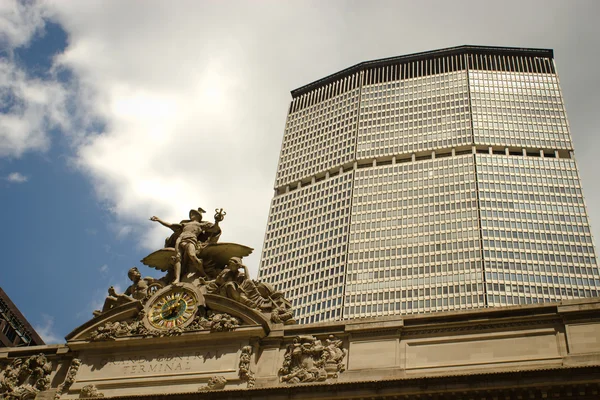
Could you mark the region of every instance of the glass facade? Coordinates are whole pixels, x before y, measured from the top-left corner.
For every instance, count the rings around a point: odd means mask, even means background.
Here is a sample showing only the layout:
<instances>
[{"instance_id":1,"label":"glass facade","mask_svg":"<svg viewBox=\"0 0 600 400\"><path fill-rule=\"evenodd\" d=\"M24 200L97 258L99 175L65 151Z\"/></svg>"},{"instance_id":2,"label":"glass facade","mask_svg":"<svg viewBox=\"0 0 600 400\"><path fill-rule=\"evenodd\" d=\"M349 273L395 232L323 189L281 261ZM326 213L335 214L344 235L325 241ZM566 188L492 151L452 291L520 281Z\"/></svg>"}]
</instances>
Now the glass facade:
<instances>
[{"instance_id":1,"label":"glass facade","mask_svg":"<svg viewBox=\"0 0 600 400\"><path fill-rule=\"evenodd\" d=\"M286 292L286 298L293 303L298 323L316 322L341 318L347 251L353 171L349 171L276 197L272 201L271 210L264 243L260 271L261 280L275 285L277 289Z\"/></svg>"},{"instance_id":2,"label":"glass facade","mask_svg":"<svg viewBox=\"0 0 600 400\"><path fill-rule=\"evenodd\" d=\"M487 300L489 305L505 305L531 303L580 297L597 296L600 288L600 277L575 162L571 159L564 159L484 155L476 155L484 255L486 270Z\"/></svg>"},{"instance_id":3,"label":"glass facade","mask_svg":"<svg viewBox=\"0 0 600 400\"><path fill-rule=\"evenodd\" d=\"M258 278L271 283L292 300L300 324L359 317L417 313L542 302L600 295L600 276L572 147L570 133L551 50L521 49L466 46L360 64L294 91L286 125Z\"/></svg>"},{"instance_id":4,"label":"glass facade","mask_svg":"<svg viewBox=\"0 0 600 400\"><path fill-rule=\"evenodd\" d=\"M469 71L469 79L475 143L509 147L551 149L571 149L572 145L557 76L552 74L482 71Z\"/></svg>"},{"instance_id":5,"label":"glass facade","mask_svg":"<svg viewBox=\"0 0 600 400\"><path fill-rule=\"evenodd\" d=\"M465 71L455 72L381 83L365 86L361 92L360 126L357 144L357 159L395 155L471 144L472 140L469 106L467 75Z\"/></svg>"},{"instance_id":6,"label":"glass facade","mask_svg":"<svg viewBox=\"0 0 600 400\"><path fill-rule=\"evenodd\" d=\"M353 161L355 153L356 130L358 118L358 109L360 90L355 88L327 98L327 94L336 89L331 87L319 90L324 93L313 93L321 99L306 107L290 112L287 121L280 158L276 181L276 187L304 180L324 171Z\"/></svg>"},{"instance_id":7,"label":"glass facade","mask_svg":"<svg viewBox=\"0 0 600 400\"><path fill-rule=\"evenodd\" d=\"M345 307L344 315L355 317L432 311L483 306L484 300L481 250L476 192L475 165L472 154L418 162L414 162L357 170L354 184Z\"/></svg>"}]
</instances>

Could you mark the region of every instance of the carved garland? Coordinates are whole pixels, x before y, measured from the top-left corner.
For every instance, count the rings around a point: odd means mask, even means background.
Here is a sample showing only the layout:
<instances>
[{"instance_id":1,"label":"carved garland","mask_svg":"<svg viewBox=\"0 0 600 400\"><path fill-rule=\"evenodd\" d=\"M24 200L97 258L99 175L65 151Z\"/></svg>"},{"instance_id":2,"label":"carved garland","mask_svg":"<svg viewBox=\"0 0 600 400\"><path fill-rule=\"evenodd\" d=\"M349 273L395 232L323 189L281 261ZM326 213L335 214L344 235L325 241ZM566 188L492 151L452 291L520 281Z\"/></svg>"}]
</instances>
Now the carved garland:
<instances>
[{"instance_id":1,"label":"carved garland","mask_svg":"<svg viewBox=\"0 0 600 400\"><path fill-rule=\"evenodd\" d=\"M67 374L63 383L58 386L57 391L55 395L55 400L59 399L62 395L67 392L75 381L75 378L79 368L81 365L81 359L74 358L71 362Z\"/></svg>"},{"instance_id":2,"label":"carved garland","mask_svg":"<svg viewBox=\"0 0 600 400\"><path fill-rule=\"evenodd\" d=\"M145 315L143 311L140 312L135 320L130 322L110 322L102 325L92 332L89 339L92 341L99 341L114 340L119 337L136 336L154 337L177 336L185 332L208 330L212 332L218 332L233 331L241 325L242 321L238 318L226 313L216 313L209 310L205 317L196 316L193 323L182 329L177 327L167 330L151 330L145 327L142 321Z\"/></svg>"},{"instance_id":3,"label":"carved garland","mask_svg":"<svg viewBox=\"0 0 600 400\"><path fill-rule=\"evenodd\" d=\"M242 349L240 358L239 367L239 376L241 380L247 382L247 388L254 388L255 382L254 373L250 369L251 358L252 350L252 346L244 346Z\"/></svg>"}]
</instances>

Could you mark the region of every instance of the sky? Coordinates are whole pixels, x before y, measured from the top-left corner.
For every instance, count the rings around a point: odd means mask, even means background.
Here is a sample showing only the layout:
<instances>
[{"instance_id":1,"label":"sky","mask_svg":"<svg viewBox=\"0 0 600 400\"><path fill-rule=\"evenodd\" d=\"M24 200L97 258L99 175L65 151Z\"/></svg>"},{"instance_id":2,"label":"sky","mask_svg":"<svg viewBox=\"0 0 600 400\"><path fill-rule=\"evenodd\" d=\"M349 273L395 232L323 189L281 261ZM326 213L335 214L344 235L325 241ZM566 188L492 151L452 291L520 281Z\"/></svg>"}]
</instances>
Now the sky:
<instances>
[{"instance_id":1,"label":"sky","mask_svg":"<svg viewBox=\"0 0 600 400\"><path fill-rule=\"evenodd\" d=\"M92 310L100 308L111 284L121 292L127 287L127 269L137 265L145 276L157 276L155 271L140 264L139 260L161 246L169 231L148 219L153 215L175 222L185 218L191 208L203 207L210 218L215 207L227 210L220 241L241 243L256 249L244 261L256 278L291 90L363 61L467 44L554 49L583 188L595 238L600 237L600 186L595 175L599 169L600 79L597 71L600 64L600 2L594 0L417 1L212 1L44 0L1 0L0 5L0 245L0 285L47 343L63 343L65 335L92 317Z\"/></svg>"}]
</instances>

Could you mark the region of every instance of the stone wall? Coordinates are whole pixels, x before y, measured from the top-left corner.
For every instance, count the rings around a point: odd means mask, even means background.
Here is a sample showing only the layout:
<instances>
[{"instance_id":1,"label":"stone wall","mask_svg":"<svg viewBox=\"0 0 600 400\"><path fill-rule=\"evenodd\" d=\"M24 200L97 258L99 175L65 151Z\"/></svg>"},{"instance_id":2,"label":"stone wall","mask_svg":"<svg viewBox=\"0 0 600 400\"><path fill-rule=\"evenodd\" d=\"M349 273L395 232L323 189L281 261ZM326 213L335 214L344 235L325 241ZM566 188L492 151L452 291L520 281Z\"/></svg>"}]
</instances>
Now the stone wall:
<instances>
[{"instance_id":1,"label":"stone wall","mask_svg":"<svg viewBox=\"0 0 600 400\"><path fill-rule=\"evenodd\" d=\"M11 392L24 398L73 398L96 396L127 398L140 395L162 398L169 395L179 398L362 398L410 398L419 394L440 398L484 398L506 392L505 398L521 393L560 393L552 398L562 398L570 390L581 398L595 398L600 380L600 298L536 305L396 317L387 317L305 325L246 324L229 331L216 332L206 331L163 337L133 336L100 341L70 340L66 344L0 349L0 389L7 393L12 382ZM35 373L30 357L42 354L48 365ZM30 373L23 368L27 362L32 365ZM578 378L565 380L566 376Z\"/></svg>"}]
</instances>

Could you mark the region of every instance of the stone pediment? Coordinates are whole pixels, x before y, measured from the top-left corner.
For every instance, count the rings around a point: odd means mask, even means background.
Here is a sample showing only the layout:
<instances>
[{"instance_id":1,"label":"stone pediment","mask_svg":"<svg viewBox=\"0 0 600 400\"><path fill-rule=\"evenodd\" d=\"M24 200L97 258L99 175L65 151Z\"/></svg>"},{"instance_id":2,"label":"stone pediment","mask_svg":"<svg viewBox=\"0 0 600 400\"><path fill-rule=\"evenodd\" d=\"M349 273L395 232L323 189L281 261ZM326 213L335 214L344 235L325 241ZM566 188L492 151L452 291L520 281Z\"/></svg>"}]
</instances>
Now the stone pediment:
<instances>
[{"instance_id":1,"label":"stone pediment","mask_svg":"<svg viewBox=\"0 0 600 400\"><path fill-rule=\"evenodd\" d=\"M127 321L131 321L142 311L143 307L142 303L139 301L134 301L114 308L105 313L95 317L76 328L65 337L67 342L81 340L86 340L90 337L91 333L107 323L115 323Z\"/></svg>"}]
</instances>

